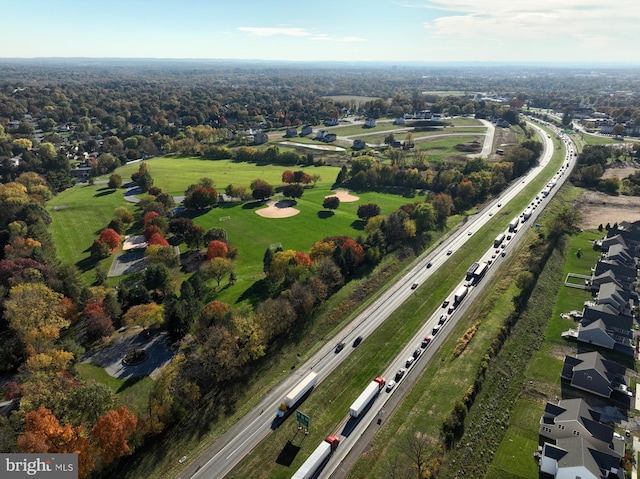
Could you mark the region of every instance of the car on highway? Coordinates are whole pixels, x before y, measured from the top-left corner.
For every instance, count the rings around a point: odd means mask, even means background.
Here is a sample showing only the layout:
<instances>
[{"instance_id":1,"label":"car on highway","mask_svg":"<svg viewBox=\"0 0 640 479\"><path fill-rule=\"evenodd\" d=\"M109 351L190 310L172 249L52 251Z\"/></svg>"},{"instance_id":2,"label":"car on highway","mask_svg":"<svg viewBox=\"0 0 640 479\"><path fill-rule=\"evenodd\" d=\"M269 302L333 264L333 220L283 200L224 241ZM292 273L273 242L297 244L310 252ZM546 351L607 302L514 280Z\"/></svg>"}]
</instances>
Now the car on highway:
<instances>
[{"instance_id":1,"label":"car on highway","mask_svg":"<svg viewBox=\"0 0 640 479\"><path fill-rule=\"evenodd\" d=\"M358 336L354 341L352 347L356 347L362 342L363 338L362 336Z\"/></svg>"},{"instance_id":2,"label":"car on highway","mask_svg":"<svg viewBox=\"0 0 640 479\"><path fill-rule=\"evenodd\" d=\"M446 308L449 304L449 300L445 300L442 304L442 308Z\"/></svg>"},{"instance_id":3,"label":"car on highway","mask_svg":"<svg viewBox=\"0 0 640 479\"><path fill-rule=\"evenodd\" d=\"M439 319L438 324L443 325L447 318L447 316L446 314L442 314Z\"/></svg>"},{"instance_id":4,"label":"car on highway","mask_svg":"<svg viewBox=\"0 0 640 479\"><path fill-rule=\"evenodd\" d=\"M422 349L420 348L418 348L414 350L413 355L414 358L418 358L422 352Z\"/></svg>"},{"instance_id":5,"label":"car on highway","mask_svg":"<svg viewBox=\"0 0 640 479\"><path fill-rule=\"evenodd\" d=\"M510 233L509 235L507 235L506 239L509 240L511 240L512 236Z\"/></svg>"},{"instance_id":6,"label":"car on highway","mask_svg":"<svg viewBox=\"0 0 640 479\"><path fill-rule=\"evenodd\" d=\"M427 270L429 268L431 268L432 264L432 262L428 262L426 266Z\"/></svg>"},{"instance_id":7,"label":"car on highway","mask_svg":"<svg viewBox=\"0 0 640 479\"><path fill-rule=\"evenodd\" d=\"M503 204L499 203L498 202L497 207L501 207L502 205Z\"/></svg>"},{"instance_id":8,"label":"car on highway","mask_svg":"<svg viewBox=\"0 0 640 479\"><path fill-rule=\"evenodd\" d=\"M503 251L501 254L502 257L505 257L506 255L506 251Z\"/></svg>"},{"instance_id":9,"label":"car on highway","mask_svg":"<svg viewBox=\"0 0 640 479\"><path fill-rule=\"evenodd\" d=\"M430 342L432 338L432 336L428 335L423 340L421 344L421 345L424 349Z\"/></svg>"},{"instance_id":10,"label":"car on highway","mask_svg":"<svg viewBox=\"0 0 640 479\"><path fill-rule=\"evenodd\" d=\"M410 357L408 357L405 363L405 365L407 368L411 366L415 360L416 359L412 356Z\"/></svg>"},{"instance_id":11,"label":"car on highway","mask_svg":"<svg viewBox=\"0 0 640 479\"><path fill-rule=\"evenodd\" d=\"M453 251L450 249L449 249L446 254L449 255L451 255Z\"/></svg>"},{"instance_id":12,"label":"car on highway","mask_svg":"<svg viewBox=\"0 0 640 479\"><path fill-rule=\"evenodd\" d=\"M450 306L448 309L448 314L452 314L454 312L455 308L454 306Z\"/></svg>"},{"instance_id":13,"label":"car on highway","mask_svg":"<svg viewBox=\"0 0 640 479\"><path fill-rule=\"evenodd\" d=\"M467 234L469 235L467 236L470 236L474 233L471 231L470 230Z\"/></svg>"},{"instance_id":14,"label":"car on highway","mask_svg":"<svg viewBox=\"0 0 640 479\"><path fill-rule=\"evenodd\" d=\"M411 289L413 290L417 288L418 287L418 283L416 282L415 282L411 285Z\"/></svg>"},{"instance_id":15,"label":"car on highway","mask_svg":"<svg viewBox=\"0 0 640 479\"><path fill-rule=\"evenodd\" d=\"M343 342L341 342L337 344L335 348L335 352L336 354L340 352L344 349L345 343Z\"/></svg>"},{"instance_id":16,"label":"car on highway","mask_svg":"<svg viewBox=\"0 0 640 479\"><path fill-rule=\"evenodd\" d=\"M399 381L404 375L406 371L406 369L405 368L401 368L396 372L395 379L397 381Z\"/></svg>"},{"instance_id":17,"label":"car on highway","mask_svg":"<svg viewBox=\"0 0 640 479\"><path fill-rule=\"evenodd\" d=\"M388 392L389 392L395 387L396 383L396 381L395 380L391 380L387 383L386 390Z\"/></svg>"}]
</instances>

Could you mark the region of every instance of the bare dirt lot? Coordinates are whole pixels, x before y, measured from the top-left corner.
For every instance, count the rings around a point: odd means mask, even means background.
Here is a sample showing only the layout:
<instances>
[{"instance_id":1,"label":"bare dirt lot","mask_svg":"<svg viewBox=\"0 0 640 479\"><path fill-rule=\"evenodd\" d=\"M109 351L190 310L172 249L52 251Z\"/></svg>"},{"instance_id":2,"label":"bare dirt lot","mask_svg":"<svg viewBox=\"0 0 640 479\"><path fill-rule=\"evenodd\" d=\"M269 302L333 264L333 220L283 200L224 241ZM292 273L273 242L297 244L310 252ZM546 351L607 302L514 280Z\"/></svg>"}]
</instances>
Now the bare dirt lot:
<instances>
[{"instance_id":1,"label":"bare dirt lot","mask_svg":"<svg viewBox=\"0 0 640 479\"><path fill-rule=\"evenodd\" d=\"M640 219L640 197L621 196L612 196L597 192L589 191L585 191L576 202L576 207L582 212L582 220L579 226L584 229L596 229L601 224L605 225L609 223L612 225L617 222L626 221L634 222Z\"/></svg>"}]
</instances>

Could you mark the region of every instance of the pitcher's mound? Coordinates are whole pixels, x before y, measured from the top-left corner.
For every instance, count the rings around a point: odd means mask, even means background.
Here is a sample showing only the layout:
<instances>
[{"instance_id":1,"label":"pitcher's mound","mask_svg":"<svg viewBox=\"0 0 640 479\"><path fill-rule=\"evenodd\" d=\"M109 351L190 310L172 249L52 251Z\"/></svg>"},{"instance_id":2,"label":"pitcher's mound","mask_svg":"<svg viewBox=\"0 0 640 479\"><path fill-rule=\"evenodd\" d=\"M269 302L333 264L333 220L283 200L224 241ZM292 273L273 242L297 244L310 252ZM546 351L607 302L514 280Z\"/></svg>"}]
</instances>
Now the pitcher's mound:
<instances>
[{"instance_id":1,"label":"pitcher's mound","mask_svg":"<svg viewBox=\"0 0 640 479\"><path fill-rule=\"evenodd\" d=\"M272 201L268 202L267 207L262 209L256 210L256 214L266 218L284 218L293 216L297 215L300 211L292 206L298 203L292 200L281 200L279 201Z\"/></svg>"}]
</instances>

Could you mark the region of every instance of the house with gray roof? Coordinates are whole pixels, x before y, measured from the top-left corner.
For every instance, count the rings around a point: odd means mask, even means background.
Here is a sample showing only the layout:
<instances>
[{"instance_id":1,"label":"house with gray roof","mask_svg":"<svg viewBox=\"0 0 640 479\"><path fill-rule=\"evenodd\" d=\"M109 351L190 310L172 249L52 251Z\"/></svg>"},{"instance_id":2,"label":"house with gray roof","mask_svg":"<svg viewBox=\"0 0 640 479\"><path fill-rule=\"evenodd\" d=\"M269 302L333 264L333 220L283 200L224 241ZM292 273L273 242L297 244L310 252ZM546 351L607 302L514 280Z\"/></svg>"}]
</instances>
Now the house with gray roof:
<instances>
[{"instance_id":1,"label":"house with gray roof","mask_svg":"<svg viewBox=\"0 0 640 479\"><path fill-rule=\"evenodd\" d=\"M626 372L626 368L618 363L606 359L599 353L597 351L579 354L576 357L566 356L564 362L561 374L562 379L569 382L572 387L603 397L609 398L616 392L626 396L633 395L628 387L628 382L625 376Z\"/></svg>"},{"instance_id":2,"label":"house with gray roof","mask_svg":"<svg viewBox=\"0 0 640 479\"><path fill-rule=\"evenodd\" d=\"M540 462L540 468L541 476L562 479L624 479L625 475L620 457L605 451L598 450L581 436L558 439L557 444L545 443L543 447Z\"/></svg>"},{"instance_id":3,"label":"house with gray roof","mask_svg":"<svg viewBox=\"0 0 640 479\"><path fill-rule=\"evenodd\" d=\"M606 259L610 260L614 260L626 265L631 266L635 268L635 261L633 257L627 250L626 245L618 244L612 244L609 248L606 254Z\"/></svg>"},{"instance_id":4,"label":"house with gray roof","mask_svg":"<svg viewBox=\"0 0 640 479\"><path fill-rule=\"evenodd\" d=\"M560 439L580 436L599 450L607 451L612 454L622 458L625 452L624 441L619 439L613 428L600 422L600 413L591 409L583 399L577 398L575 399L564 399L555 404L550 402L546 404L544 412L540 419L539 440L540 446L545 443L556 444Z\"/></svg>"},{"instance_id":5,"label":"house with gray roof","mask_svg":"<svg viewBox=\"0 0 640 479\"><path fill-rule=\"evenodd\" d=\"M616 235L608 237L604 237L603 239L594 241L594 248L599 250L605 252L609 250L610 246L617 244L622 244L626 249L627 245L624 239L620 234L616 234Z\"/></svg>"},{"instance_id":6,"label":"house with gray roof","mask_svg":"<svg viewBox=\"0 0 640 479\"><path fill-rule=\"evenodd\" d=\"M625 291L612 282L609 282L601 285L596 296L596 305L606 305L613 314L618 314L627 316L631 316L630 301L631 296L629 291Z\"/></svg>"},{"instance_id":7,"label":"house with gray roof","mask_svg":"<svg viewBox=\"0 0 640 479\"><path fill-rule=\"evenodd\" d=\"M596 276L608 271L612 271L615 275L618 282L631 284L636 281L637 274L637 270L635 266L620 263L617 261L606 259L598 262L592 271Z\"/></svg>"}]
</instances>

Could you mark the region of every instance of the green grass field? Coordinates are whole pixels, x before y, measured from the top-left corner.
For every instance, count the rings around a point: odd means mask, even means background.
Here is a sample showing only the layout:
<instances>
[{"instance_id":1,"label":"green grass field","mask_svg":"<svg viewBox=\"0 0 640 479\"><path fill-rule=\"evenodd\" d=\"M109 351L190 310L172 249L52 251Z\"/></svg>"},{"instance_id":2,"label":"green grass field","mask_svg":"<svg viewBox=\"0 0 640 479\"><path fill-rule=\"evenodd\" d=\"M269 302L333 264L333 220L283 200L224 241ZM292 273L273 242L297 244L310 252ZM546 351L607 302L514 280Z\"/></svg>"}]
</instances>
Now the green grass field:
<instances>
[{"instance_id":1,"label":"green grass field","mask_svg":"<svg viewBox=\"0 0 640 479\"><path fill-rule=\"evenodd\" d=\"M125 405L131 410L140 416L146 416L148 413L148 398L150 393L153 388L154 381L147 376L128 380L118 379L108 375L104 369L92 364L85 363L76 365L81 378L86 381L94 381L108 386L115 394L120 404Z\"/></svg>"}]
</instances>

